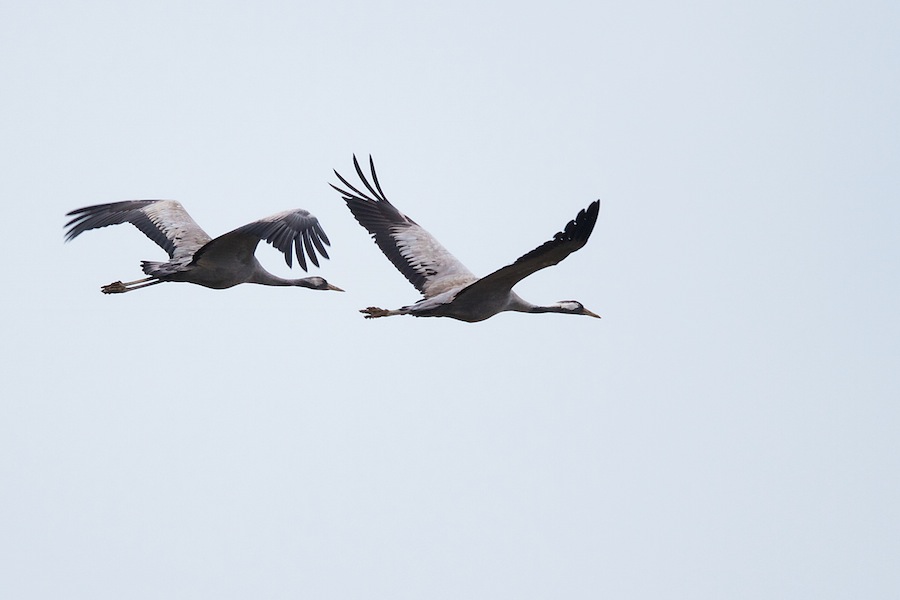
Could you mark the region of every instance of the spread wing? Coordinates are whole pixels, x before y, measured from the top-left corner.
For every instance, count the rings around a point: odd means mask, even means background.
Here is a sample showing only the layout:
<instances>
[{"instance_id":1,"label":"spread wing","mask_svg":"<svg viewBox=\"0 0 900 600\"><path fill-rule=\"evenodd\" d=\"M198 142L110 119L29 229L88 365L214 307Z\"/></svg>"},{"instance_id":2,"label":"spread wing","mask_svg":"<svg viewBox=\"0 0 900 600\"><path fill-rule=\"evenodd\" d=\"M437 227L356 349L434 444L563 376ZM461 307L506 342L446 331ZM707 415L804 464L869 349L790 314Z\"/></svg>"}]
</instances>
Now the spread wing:
<instances>
[{"instance_id":1,"label":"spread wing","mask_svg":"<svg viewBox=\"0 0 900 600\"><path fill-rule=\"evenodd\" d=\"M555 234L553 239L522 256L513 263L498 270L482 278L460 291L457 298L473 290L509 290L523 279L541 269L558 264L569 255L581 248L586 244L592 232L598 217L600 201L596 200L577 214L576 218L568 223L562 231Z\"/></svg>"},{"instance_id":2,"label":"spread wing","mask_svg":"<svg viewBox=\"0 0 900 600\"><path fill-rule=\"evenodd\" d=\"M335 170L335 174L347 189L331 185L343 198L354 217L372 236L375 242L390 261L425 297L429 298L451 289L469 284L478 279L430 234L411 219L402 213L387 200L379 184L371 155L369 159L372 183L367 180L354 154L353 160L357 175L369 193L361 191L352 185Z\"/></svg>"},{"instance_id":3,"label":"spread wing","mask_svg":"<svg viewBox=\"0 0 900 600\"><path fill-rule=\"evenodd\" d=\"M66 233L66 242L89 230L124 223L131 223L168 253L170 258L175 259L191 256L211 239L191 217L179 202L171 200L132 200L85 207L71 211L66 215L74 217L66 225L69 229Z\"/></svg>"},{"instance_id":4,"label":"spread wing","mask_svg":"<svg viewBox=\"0 0 900 600\"><path fill-rule=\"evenodd\" d=\"M327 236L317 218L304 209L294 209L275 214L245 225L212 240L202 247L194 256L195 261L204 256L208 259L220 256L248 260L255 251L260 240L264 240L284 254L286 265L292 267L292 254L296 255L298 263L303 270L307 270L306 254L315 266L319 266L318 254L325 258L329 258L325 246L330 244Z\"/></svg>"}]
</instances>

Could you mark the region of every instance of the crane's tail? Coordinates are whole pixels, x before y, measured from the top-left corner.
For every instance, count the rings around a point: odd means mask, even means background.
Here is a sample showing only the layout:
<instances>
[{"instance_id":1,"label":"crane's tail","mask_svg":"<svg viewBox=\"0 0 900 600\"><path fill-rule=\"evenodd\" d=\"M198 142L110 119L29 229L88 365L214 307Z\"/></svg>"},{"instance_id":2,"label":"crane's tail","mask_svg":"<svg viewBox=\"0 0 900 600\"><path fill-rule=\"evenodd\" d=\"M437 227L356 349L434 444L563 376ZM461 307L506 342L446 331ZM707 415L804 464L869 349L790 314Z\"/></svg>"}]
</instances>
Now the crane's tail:
<instances>
[{"instance_id":1,"label":"crane's tail","mask_svg":"<svg viewBox=\"0 0 900 600\"><path fill-rule=\"evenodd\" d=\"M150 276L162 279L169 278L185 270L185 265L178 262L173 262L141 261L141 267L144 273Z\"/></svg>"}]
</instances>

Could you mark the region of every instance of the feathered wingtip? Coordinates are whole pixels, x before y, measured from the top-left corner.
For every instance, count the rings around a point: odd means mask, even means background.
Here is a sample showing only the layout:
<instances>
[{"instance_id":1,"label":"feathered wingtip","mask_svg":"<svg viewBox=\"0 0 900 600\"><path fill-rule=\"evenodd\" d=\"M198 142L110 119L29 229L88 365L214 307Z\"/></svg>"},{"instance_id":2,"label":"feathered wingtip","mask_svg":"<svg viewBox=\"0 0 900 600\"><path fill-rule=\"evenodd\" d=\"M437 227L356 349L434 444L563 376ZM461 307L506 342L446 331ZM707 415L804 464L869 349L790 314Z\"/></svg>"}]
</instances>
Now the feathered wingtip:
<instances>
[{"instance_id":1,"label":"feathered wingtip","mask_svg":"<svg viewBox=\"0 0 900 600\"><path fill-rule=\"evenodd\" d=\"M300 268L304 271L308 271L307 258L317 267L321 266L317 254L326 259L330 258L325 247L330 246L330 242L321 225L316 218L304 211L301 213L286 214L283 218L272 221L264 220L251 223L240 229L258 236L270 244L284 255L284 260L288 267L293 267L292 256L296 256Z\"/></svg>"},{"instance_id":2,"label":"feathered wingtip","mask_svg":"<svg viewBox=\"0 0 900 600\"><path fill-rule=\"evenodd\" d=\"M588 207L579 211L574 220L570 221L565 227L563 231L557 233L554 237L555 241L577 241L586 242L590 236L596 223L599 214L600 200L593 201Z\"/></svg>"},{"instance_id":3,"label":"feathered wingtip","mask_svg":"<svg viewBox=\"0 0 900 600\"><path fill-rule=\"evenodd\" d=\"M343 195L345 201L349 201L355 199L363 199L372 202L388 202L378 180L373 158L369 154L369 166L372 184L363 171L355 154L353 154L353 162L354 168L360 180L371 195L365 193L355 187L335 169L333 171L335 175L350 192L329 183L331 187Z\"/></svg>"}]
</instances>

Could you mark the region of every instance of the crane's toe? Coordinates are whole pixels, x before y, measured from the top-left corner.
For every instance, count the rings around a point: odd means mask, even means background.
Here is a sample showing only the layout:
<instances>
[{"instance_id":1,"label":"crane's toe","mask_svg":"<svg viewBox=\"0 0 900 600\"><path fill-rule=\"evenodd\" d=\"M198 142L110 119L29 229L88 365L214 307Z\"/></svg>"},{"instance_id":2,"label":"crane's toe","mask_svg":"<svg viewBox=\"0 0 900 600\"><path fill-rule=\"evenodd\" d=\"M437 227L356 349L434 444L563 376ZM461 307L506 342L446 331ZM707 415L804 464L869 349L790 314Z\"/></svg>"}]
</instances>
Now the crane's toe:
<instances>
[{"instance_id":1,"label":"crane's toe","mask_svg":"<svg viewBox=\"0 0 900 600\"><path fill-rule=\"evenodd\" d=\"M119 293L123 293L129 290L121 281L117 281L110 284L101 287L101 291L106 294Z\"/></svg>"},{"instance_id":2,"label":"crane's toe","mask_svg":"<svg viewBox=\"0 0 900 600\"><path fill-rule=\"evenodd\" d=\"M374 307L368 307L365 309L361 309L360 312L366 315L365 318L369 319L387 316L390 314L390 311L382 308Z\"/></svg>"}]
</instances>

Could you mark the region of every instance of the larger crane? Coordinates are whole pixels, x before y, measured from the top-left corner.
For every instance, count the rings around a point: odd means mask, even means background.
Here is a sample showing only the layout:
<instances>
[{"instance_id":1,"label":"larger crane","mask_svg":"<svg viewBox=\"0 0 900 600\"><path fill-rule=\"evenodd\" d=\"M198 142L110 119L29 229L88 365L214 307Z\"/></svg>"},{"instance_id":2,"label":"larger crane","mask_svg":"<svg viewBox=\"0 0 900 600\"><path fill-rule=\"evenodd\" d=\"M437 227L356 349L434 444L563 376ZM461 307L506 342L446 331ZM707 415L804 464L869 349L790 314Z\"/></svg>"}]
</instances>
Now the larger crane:
<instances>
[{"instance_id":1,"label":"larger crane","mask_svg":"<svg viewBox=\"0 0 900 600\"><path fill-rule=\"evenodd\" d=\"M538 270L554 265L585 245L595 225L599 210L599 200L593 202L551 240L522 256L514 262L482 278L475 276L431 235L388 201L378 181L373 160L368 157L372 183L366 178L354 154L353 161L356 172L368 192L360 191L336 171L336 175L346 189L332 185L342 196L354 217L372 236L383 253L425 298L413 304L393 310L371 307L361 310L367 319L406 314L415 316L448 317L468 322L482 321L504 311L575 314L600 318L577 301L563 301L544 306L529 303L511 290L517 283Z\"/></svg>"}]
</instances>

